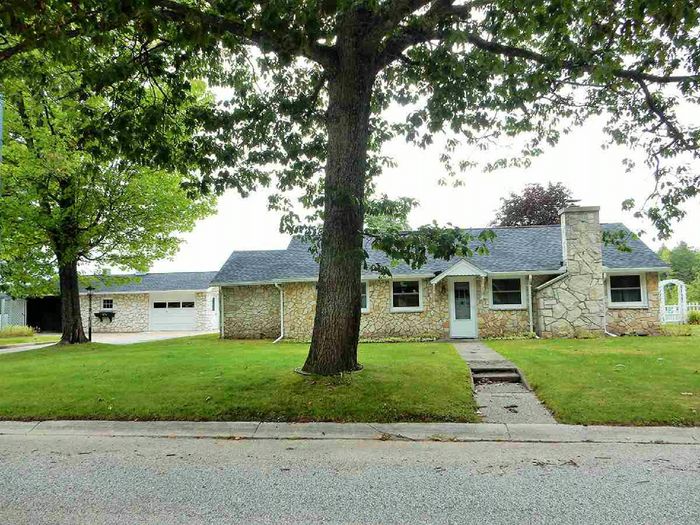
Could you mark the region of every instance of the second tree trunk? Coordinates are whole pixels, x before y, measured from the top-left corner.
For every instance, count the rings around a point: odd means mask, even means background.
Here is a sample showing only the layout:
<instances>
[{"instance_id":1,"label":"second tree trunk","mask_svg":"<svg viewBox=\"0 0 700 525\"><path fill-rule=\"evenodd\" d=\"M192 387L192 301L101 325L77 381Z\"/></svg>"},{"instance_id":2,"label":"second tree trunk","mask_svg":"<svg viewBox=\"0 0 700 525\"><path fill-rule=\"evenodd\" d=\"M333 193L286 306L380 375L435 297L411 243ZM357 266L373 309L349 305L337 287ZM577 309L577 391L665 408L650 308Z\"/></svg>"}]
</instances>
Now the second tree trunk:
<instances>
[{"instance_id":1,"label":"second tree trunk","mask_svg":"<svg viewBox=\"0 0 700 525\"><path fill-rule=\"evenodd\" d=\"M59 344L69 344L84 343L88 341L83 329L80 306L79 287L79 281L77 267L77 261L67 261L59 265L59 272L61 303L62 329L62 337Z\"/></svg>"}]
</instances>

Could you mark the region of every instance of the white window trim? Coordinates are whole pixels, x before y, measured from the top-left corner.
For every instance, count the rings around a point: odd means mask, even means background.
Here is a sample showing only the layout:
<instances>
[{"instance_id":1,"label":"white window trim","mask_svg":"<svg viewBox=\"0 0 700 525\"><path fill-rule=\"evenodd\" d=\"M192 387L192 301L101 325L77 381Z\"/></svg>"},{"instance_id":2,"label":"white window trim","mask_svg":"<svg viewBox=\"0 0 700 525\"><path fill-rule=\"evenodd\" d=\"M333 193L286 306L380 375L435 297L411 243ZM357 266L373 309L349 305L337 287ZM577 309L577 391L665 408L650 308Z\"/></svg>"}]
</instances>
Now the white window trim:
<instances>
[{"instance_id":1,"label":"white window trim","mask_svg":"<svg viewBox=\"0 0 700 525\"><path fill-rule=\"evenodd\" d=\"M489 307L493 310L523 310L527 309L527 305L526 300L527 296L526 283L526 277L521 275L499 275L497 276L490 276L488 283ZM505 304L507 305L494 304L493 299L493 281L501 279L520 279L520 284L521 302L518 304Z\"/></svg>"},{"instance_id":2,"label":"white window trim","mask_svg":"<svg viewBox=\"0 0 700 525\"><path fill-rule=\"evenodd\" d=\"M646 285L646 273L640 272L626 272L624 273L619 273L609 274L606 279L608 309L644 309L648 308L648 301ZM612 302L610 278L612 276L630 276L632 275L639 276L640 280L641 297L641 301L635 302Z\"/></svg>"},{"instance_id":3,"label":"white window trim","mask_svg":"<svg viewBox=\"0 0 700 525\"><path fill-rule=\"evenodd\" d=\"M101 310L106 311L110 311L114 310L114 299L110 297L103 297L101 300ZM105 307L104 306L104 301L106 300L111 300L112 302L112 307L109 308Z\"/></svg>"},{"instance_id":4,"label":"white window trim","mask_svg":"<svg viewBox=\"0 0 700 525\"><path fill-rule=\"evenodd\" d=\"M421 279L411 278L398 278L390 280L390 289L389 300L390 312L395 313L412 313L424 311L423 286L423 282ZM419 306L415 307L394 307L393 298L393 282L406 282L414 281L418 282L419 302Z\"/></svg>"},{"instance_id":5,"label":"white window trim","mask_svg":"<svg viewBox=\"0 0 700 525\"><path fill-rule=\"evenodd\" d=\"M367 299L366 306L365 308L361 308L361 313L368 313L370 310L371 305L370 303L369 286L369 282L365 280L364 280L360 283L365 286L366 297Z\"/></svg>"}]
</instances>

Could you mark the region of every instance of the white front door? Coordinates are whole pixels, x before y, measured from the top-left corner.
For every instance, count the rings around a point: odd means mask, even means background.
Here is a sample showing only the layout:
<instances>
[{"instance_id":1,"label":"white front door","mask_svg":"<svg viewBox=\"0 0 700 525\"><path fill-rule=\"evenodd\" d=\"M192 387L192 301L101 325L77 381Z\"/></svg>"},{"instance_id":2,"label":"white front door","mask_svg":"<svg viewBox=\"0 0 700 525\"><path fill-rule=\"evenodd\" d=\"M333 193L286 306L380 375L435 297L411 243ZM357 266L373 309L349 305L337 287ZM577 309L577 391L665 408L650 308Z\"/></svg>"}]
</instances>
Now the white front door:
<instances>
[{"instance_id":1,"label":"white front door","mask_svg":"<svg viewBox=\"0 0 700 525\"><path fill-rule=\"evenodd\" d=\"M450 280L449 285L450 315L450 333L451 337L460 338L475 338L477 334L476 323L476 297L474 284L474 280L460 280L456 278Z\"/></svg>"}]
</instances>

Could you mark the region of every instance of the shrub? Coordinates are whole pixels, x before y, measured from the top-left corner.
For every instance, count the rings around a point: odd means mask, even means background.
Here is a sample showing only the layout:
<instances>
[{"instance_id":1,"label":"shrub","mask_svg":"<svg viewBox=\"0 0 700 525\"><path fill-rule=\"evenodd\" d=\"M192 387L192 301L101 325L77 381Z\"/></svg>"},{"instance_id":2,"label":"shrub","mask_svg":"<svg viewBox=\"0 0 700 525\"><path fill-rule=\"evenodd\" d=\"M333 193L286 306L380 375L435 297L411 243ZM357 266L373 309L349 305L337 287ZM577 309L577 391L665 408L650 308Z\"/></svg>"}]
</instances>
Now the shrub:
<instances>
[{"instance_id":1,"label":"shrub","mask_svg":"<svg viewBox=\"0 0 700 525\"><path fill-rule=\"evenodd\" d=\"M661 326L661 334L667 336L691 336L692 332L690 326L686 324L665 324Z\"/></svg>"},{"instance_id":2,"label":"shrub","mask_svg":"<svg viewBox=\"0 0 700 525\"><path fill-rule=\"evenodd\" d=\"M700 311L694 310L692 310L688 312L688 322L689 324L700 325Z\"/></svg>"},{"instance_id":3,"label":"shrub","mask_svg":"<svg viewBox=\"0 0 700 525\"><path fill-rule=\"evenodd\" d=\"M0 338L5 337L16 337L31 336L35 335L34 329L28 326L18 325L8 325L0 330Z\"/></svg>"}]
</instances>

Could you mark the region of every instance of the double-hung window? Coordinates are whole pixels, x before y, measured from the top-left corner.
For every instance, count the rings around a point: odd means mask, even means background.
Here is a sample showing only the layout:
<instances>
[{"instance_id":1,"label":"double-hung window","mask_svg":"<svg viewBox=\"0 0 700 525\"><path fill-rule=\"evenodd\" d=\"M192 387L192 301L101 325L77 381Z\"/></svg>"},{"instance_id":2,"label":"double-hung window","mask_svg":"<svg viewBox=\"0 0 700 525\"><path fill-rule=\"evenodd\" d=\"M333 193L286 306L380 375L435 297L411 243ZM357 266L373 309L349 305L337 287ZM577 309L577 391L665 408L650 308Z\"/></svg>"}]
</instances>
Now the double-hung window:
<instances>
[{"instance_id":1,"label":"double-hung window","mask_svg":"<svg viewBox=\"0 0 700 525\"><path fill-rule=\"evenodd\" d=\"M523 282L521 278L495 278L491 280L491 307L498 309L510 309L523 308L524 306L522 286Z\"/></svg>"},{"instance_id":2,"label":"double-hung window","mask_svg":"<svg viewBox=\"0 0 700 525\"><path fill-rule=\"evenodd\" d=\"M104 298L106 299L102 299L102 309L105 310L112 310L113 308L113 299L109 298Z\"/></svg>"},{"instance_id":3,"label":"double-hung window","mask_svg":"<svg viewBox=\"0 0 700 525\"><path fill-rule=\"evenodd\" d=\"M645 306L646 302L644 282L641 274L633 274L631 275L611 275L609 278L609 296L610 306L615 307L634 307Z\"/></svg>"},{"instance_id":4,"label":"double-hung window","mask_svg":"<svg viewBox=\"0 0 700 525\"><path fill-rule=\"evenodd\" d=\"M392 282L392 300L391 307L392 311L418 311L422 310L422 292L419 280L398 280Z\"/></svg>"},{"instance_id":5,"label":"double-hung window","mask_svg":"<svg viewBox=\"0 0 700 525\"><path fill-rule=\"evenodd\" d=\"M361 311L364 313L369 312L368 283L364 280L361 284Z\"/></svg>"}]
</instances>

